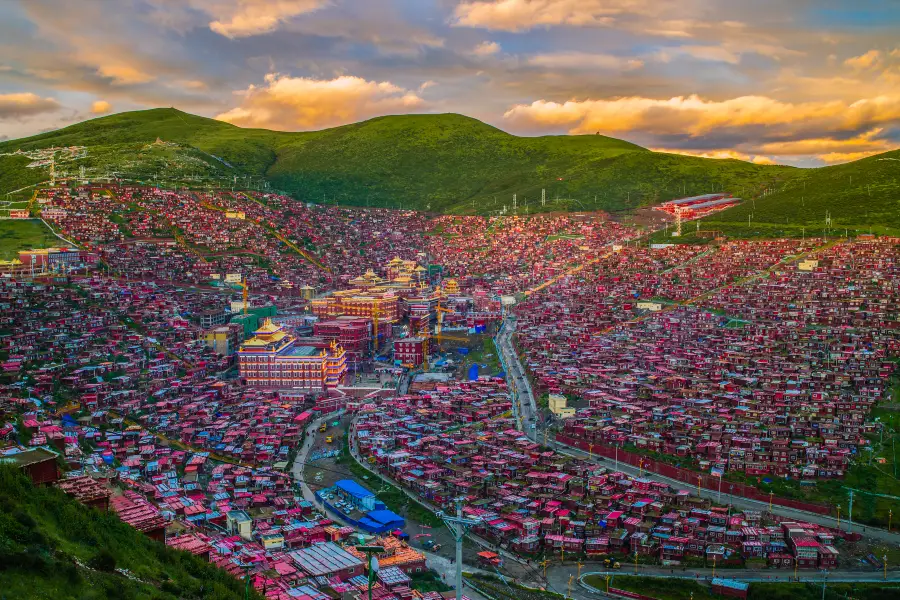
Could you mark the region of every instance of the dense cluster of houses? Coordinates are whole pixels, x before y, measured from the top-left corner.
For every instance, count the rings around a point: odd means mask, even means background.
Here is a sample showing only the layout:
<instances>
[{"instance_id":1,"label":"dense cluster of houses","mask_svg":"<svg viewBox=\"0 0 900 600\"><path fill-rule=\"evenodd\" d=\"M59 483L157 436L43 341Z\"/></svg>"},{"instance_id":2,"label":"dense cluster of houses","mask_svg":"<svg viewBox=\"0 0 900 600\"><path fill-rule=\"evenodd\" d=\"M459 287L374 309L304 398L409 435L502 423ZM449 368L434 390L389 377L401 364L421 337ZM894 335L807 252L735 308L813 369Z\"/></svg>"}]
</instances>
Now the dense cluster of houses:
<instances>
[{"instance_id":1,"label":"dense cluster of houses","mask_svg":"<svg viewBox=\"0 0 900 600\"><path fill-rule=\"evenodd\" d=\"M472 530L501 547L524 556L548 555L600 557L632 554L675 566L695 558L725 564L758 559L775 568L831 568L837 565L834 531L808 523L780 522L755 511L733 512L682 490L559 454L528 439L507 415L510 404L503 380L481 380L474 382L446 382L410 390L410 395L381 401L378 405L363 406L354 427L354 441L359 451L378 470L429 503L446 511L461 501L463 514L480 522Z\"/></svg>"},{"instance_id":2,"label":"dense cluster of houses","mask_svg":"<svg viewBox=\"0 0 900 600\"><path fill-rule=\"evenodd\" d=\"M633 233L627 228L596 215L584 216L565 215L557 216L538 215L530 217L494 217L490 218L446 216L436 217L433 222L433 235L428 236L428 253L443 267L445 275L458 278L464 289L485 289L494 294L509 294L530 289L564 273L570 266L584 261L614 242L630 237Z\"/></svg>"},{"instance_id":3,"label":"dense cluster of houses","mask_svg":"<svg viewBox=\"0 0 900 600\"><path fill-rule=\"evenodd\" d=\"M775 474L801 478L841 477L854 456L869 443L865 435L875 433L880 425L868 418L872 408L888 391L898 345L900 272L900 246L891 240L846 242L823 248L792 261L786 258L808 248L801 242L748 242L727 244L690 258L680 266L670 267L672 248L627 250L597 276L558 283L532 298L519 312L518 339L538 390L580 397L589 405L565 424L567 434L591 443L624 446L671 455L700 469L736 470L751 475ZM606 297L589 307L595 285ZM695 277L698 264L710 273L699 280ZM642 269L638 274L627 268L636 261ZM765 268L763 275L745 280L747 275ZM696 299L681 307L670 302ZM655 272L642 270L655 263Z\"/></svg>"},{"instance_id":4,"label":"dense cluster of houses","mask_svg":"<svg viewBox=\"0 0 900 600\"><path fill-rule=\"evenodd\" d=\"M302 597L320 600L365 589L364 560L348 543L352 530L330 521L300 494L285 470L314 415L352 405L339 393L249 385L263 370L260 360L234 378L235 350L253 336L268 344L287 331L299 348L343 348L355 366L407 323L410 335L435 322L441 304L444 325L476 328L500 317L501 296L528 291L516 307L517 341L538 393L567 394L580 409L563 425L568 438L668 455L696 469L811 478L840 477L880 426L869 418L873 406L885 396L897 352L900 251L896 240L826 243L822 240L730 242L712 246L634 246L632 229L591 215L488 218L426 215L410 212L311 205L275 194L173 192L144 187L86 185L38 192L43 218L100 261L70 272L0 277L0 450L47 483L58 479L57 457L72 470L57 485L82 503L115 513L142 532L200 556L241 578L249 571L255 587L274 600ZM833 531L806 523L776 522L771 515L732 512L686 492L549 451L515 430L505 381L424 376L414 380L403 396L386 395L363 409L353 427L354 444L374 468L435 506L448 509L461 497L466 515L479 520L477 534L524 557L557 552L597 556L635 553L664 562L761 560L774 567L831 568L837 563ZM377 599L411 600L410 577L424 568L424 557L393 537L387 537ZM289 381L306 380L309 373L291 363Z\"/></svg>"}]
</instances>

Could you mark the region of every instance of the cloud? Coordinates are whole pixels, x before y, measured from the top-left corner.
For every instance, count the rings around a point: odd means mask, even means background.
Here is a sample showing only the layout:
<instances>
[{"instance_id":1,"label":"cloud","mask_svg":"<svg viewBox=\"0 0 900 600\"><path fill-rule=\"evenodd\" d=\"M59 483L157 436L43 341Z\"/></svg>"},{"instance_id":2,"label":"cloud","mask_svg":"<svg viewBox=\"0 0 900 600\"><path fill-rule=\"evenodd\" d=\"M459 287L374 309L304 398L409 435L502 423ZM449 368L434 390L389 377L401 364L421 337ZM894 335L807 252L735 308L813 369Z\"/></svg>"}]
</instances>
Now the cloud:
<instances>
[{"instance_id":1,"label":"cloud","mask_svg":"<svg viewBox=\"0 0 900 600\"><path fill-rule=\"evenodd\" d=\"M714 62L722 62L730 64L738 64L740 61L740 53L729 49L723 46L701 45L685 45L668 48L659 52L656 56L661 62L669 62L673 56L688 56L698 60Z\"/></svg>"},{"instance_id":2,"label":"cloud","mask_svg":"<svg viewBox=\"0 0 900 600\"><path fill-rule=\"evenodd\" d=\"M851 152L834 152L817 155L816 158L830 164L836 164L854 161L881 153L884 150L877 150L873 151Z\"/></svg>"},{"instance_id":3,"label":"cloud","mask_svg":"<svg viewBox=\"0 0 900 600\"><path fill-rule=\"evenodd\" d=\"M556 131L564 129L573 134L600 133L636 138L648 145L708 156L728 151L719 148L729 148L748 157L820 157L824 160L836 161L853 153L872 154L889 150L896 146L885 131L888 126L900 123L900 96L881 96L848 102L838 100L818 102L792 103L761 96L745 96L719 101L689 96L664 99L636 97L556 103L543 100L514 106L505 112L505 119L513 126L533 131Z\"/></svg>"},{"instance_id":4,"label":"cloud","mask_svg":"<svg viewBox=\"0 0 900 600\"><path fill-rule=\"evenodd\" d=\"M694 95L659 99L640 97L627 97L608 100L588 100L559 103L542 100L513 106L503 117L514 124L551 128L565 126L572 133L580 134L598 131L612 134L638 130L659 135L686 134L693 137L705 135L724 128L778 128L773 133L781 137L812 132L851 132L900 120L900 96L883 96L847 103L840 100L798 103L785 102L762 96L744 96L721 101L709 100Z\"/></svg>"},{"instance_id":5,"label":"cloud","mask_svg":"<svg viewBox=\"0 0 900 600\"><path fill-rule=\"evenodd\" d=\"M455 9L453 23L454 25L515 32L527 30L542 26L564 25L573 26L611 26L615 21L615 17L626 12L636 10L645 3L638 0L471 0L460 3Z\"/></svg>"},{"instance_id":6,"label":"cloud","mask_svg":"<svg viewBox=\"0 0 900 600\"><path fill-rule=\"evenodd\" d=\"M814 156L827 163L845 162L862 158L894 149L897 146L884 136L885 130L881 128L875 128L856 136L844 137L831 136L781 142L771 142L763 144L759 147L760 151L777 156L802 157Z\"/></svg>"},{"instance_id":7,"label":"cloud","mask_svg":"<svg viewBox=\"0 0 900 600\"><path fill-rule=\"evenodd\" d=\"M771 157L762 155L753 155L731 149L723 149L703 151L698 151L681 149L661 148L651 148L652 151L658 152L715 159L733 159L745 161L763 165L772 165L777 163Z\"/></svg>"},{"instance_id":8,"label":"cloud","mask_svg":"<svg viewBox=\"0 0 900 600\"><path fill-rule=\"evenodd\" d=\"M0 94L0 119L17 119L34 116L57 111L61 108L60 104L53 98L43 98L32 93L11 93L9 94Z\"/></svg>"},{"instance_id":9,"label":"cloud","mask_svg":"<svg viewBox=\"0 0 900 600\"><path fill-rule=\"evenodd\" d=\"M117 62L109 64L101 64L97 69L97 74L103 77L110 79L114 85L130 85L146 83L154 80L155 76L142 70L135 66L122 62Z\"/></svg>"},{"instance_id":10,"label":"cloud","mask_svg":"<svg viewBox=\"0 0 900 600\"><path fill-rule=\"evenodd\" d=\"M344 124L382 115L413 112L424 108L427 104L416 92L404 89L389 82L376 82L353 76L342 76L329 80L292 77L271 73L265 77L266 86L262 87L251 86L240 94L244 97L240 106L218 115L214 118L240 126L269 128L279 130L307 130Z\"/></svg>"},{"instance_id":11,"label":"cloud","mask_svg":"<svg viewBox=\"0 0 900 600\"><path fill-rule=\"evenodd\" d=\"M294 17L317 10L326 4L326 0L232 0L226 1L218 0L204 1L198 5L215 19L209 23L210 30L230 38L241 38L270 32L275 30L284 22Z\"/></svg>"},{"instance_id":12,"label":"cloud","mask_svg":"<svg viewBox=\"0 0 900 600\"><path fill-rule=\"evenodd\" d=\"M869 50L869 51L859 56L849 58L844 61L844 65L848 66L856 70L868 70L880 66L882 59L882 53L878 50Z\"/></svg>"},{"instance_id":13,"label":"cloud","mask_svg":"<svg viewBox=\"0 0 900 600\"><path fill-rule=\"evenodd\" d=\"M489 41L486 41L479 44L472 50L472 54L483 57L496 54L502 49L498 43Z\"/></svg>"},{"instance_id":14,"label":"cloud","mask_svg":"<svg viewBox=\"0 0 900 600\"><path fill-rule=\"evenodd\" d=\"M112 111L112 106L109 102L102 100L97 101L93 102L90 108L90 112L97 115L104 114L108 113Z\"/></svg>"},{"instance_id":15,"label":"cloud","mask_svg":"<svg viewBox=\"0 0 900 600\"><path fill-rule=\"evenodd\" d=\"M557 53L542 54L529 57L526 62L530 65L551 69L573 70L590 69L613 70L627 71L641 68L644 64L642 60L605 54L596 54L581 52L563 52Z\"/></svg>"}]
</instances>

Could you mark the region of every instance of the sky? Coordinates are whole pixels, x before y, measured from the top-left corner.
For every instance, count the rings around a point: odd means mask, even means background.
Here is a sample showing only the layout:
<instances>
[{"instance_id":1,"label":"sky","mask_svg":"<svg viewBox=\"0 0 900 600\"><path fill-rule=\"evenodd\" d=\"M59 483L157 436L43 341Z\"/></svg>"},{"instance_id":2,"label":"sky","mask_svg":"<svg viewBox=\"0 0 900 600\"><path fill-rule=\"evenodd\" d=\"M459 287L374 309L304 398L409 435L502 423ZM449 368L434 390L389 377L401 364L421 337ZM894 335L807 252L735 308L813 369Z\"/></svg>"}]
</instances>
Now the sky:
<instances>
[{"instance_id":1,"label":"sky","mask_svg":"<svg viewBox=\"0 0 900 600\"><path fill-rule=\"evenodd\" d=\"M468 115L517 135L602 133L657 150L807 167L838 163L900 148L900 0L67 0L0 0L0 139L14 139L115 112L166 106L244 126L293 131L320 129L388 114L453 112Z\"/></svg>"}]
</instances>

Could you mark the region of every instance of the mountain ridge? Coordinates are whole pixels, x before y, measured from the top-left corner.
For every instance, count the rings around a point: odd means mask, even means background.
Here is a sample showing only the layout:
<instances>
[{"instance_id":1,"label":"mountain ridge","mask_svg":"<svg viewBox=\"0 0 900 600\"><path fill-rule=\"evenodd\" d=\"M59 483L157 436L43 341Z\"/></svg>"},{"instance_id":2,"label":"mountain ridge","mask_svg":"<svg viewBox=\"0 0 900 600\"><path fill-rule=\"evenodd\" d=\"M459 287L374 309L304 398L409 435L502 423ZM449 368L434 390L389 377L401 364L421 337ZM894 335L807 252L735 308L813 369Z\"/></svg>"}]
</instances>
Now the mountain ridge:
<instances>
[{"instance_id":1,"label":"mountain ridge","mask_svg":"<svg viewBox=\"0 0 900 600\"><path fill-rule=\"evenodd\" d=\"M741 197L764 199L795 189L793 183L831 177L828 170L847 166L806 169L777 165L759 165L733 159L712 159L656 152L626 141L599 135L519 137L470 117L454 113L381 116L355 123L309 132L286 132L244 128L167 107L107 115L34 136L0 143L0 155L20 149L34 153L52 146L87 146L87 156L57 166L58 170L71 176L84 165L87 179L105 175L147 183L198 187L236 185L278 190L308 201L364 206L390 206L453 213L492 213L511 206L514 193L520 213L550 210L603 210L621 214L673 198L722 190ZM47 169L22 176L22 161L5 156L0 164L8 173L0 177L0 193L11 191L16 184L48 175ZM747 203L716 218L723 223L737 218ZM548 198L545 206L540 203L542 189ZM787 194L780 201L794 202ZM859 215L846 215L859 223Z\"/></svg>"}]
</instances>

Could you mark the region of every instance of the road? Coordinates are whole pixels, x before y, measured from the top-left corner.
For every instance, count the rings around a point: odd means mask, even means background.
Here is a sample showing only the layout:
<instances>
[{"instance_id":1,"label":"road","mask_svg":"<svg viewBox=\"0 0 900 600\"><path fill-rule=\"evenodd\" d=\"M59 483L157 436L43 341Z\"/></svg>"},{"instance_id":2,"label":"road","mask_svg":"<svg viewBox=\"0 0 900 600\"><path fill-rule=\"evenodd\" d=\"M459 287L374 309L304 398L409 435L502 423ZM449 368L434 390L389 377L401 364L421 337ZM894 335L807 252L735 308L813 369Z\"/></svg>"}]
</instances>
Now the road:
<instances>
[{"instance_id":1,"label":"road","mask_svg":"<svg viewBox=\"0 0 900 600\"><path fill-rule=\"evenodd\" d=\"M518 357L512 342L512 337L515 331L516 321L515 316L509 316L504 322L503 326L496 337L496 344L502 354L504 366L507 370L507 380L515 407L514 411L517 419L519 429L525 432L528 437L534 441L538 441L539 416L532 388L525 372L524 367ZM536 428L531 428L533 423Z\"/></svg>"},{"instance_id":2,"label":"road","mask_svg":"<svg viewBox=\"0 0 900 600\"><path fill-rule=\"evenodd\" d=\"M327 420L329 416L323 416L312 422L307 428L303 445L298 451L292 466L291 475L294 480L299 483L302 495L305 500L312 502L314 506L319 506L315 495L306 482L304 475L304 468L310 452L314 446L316 434L321 423Z\"/></svg>"}]
</instances>

